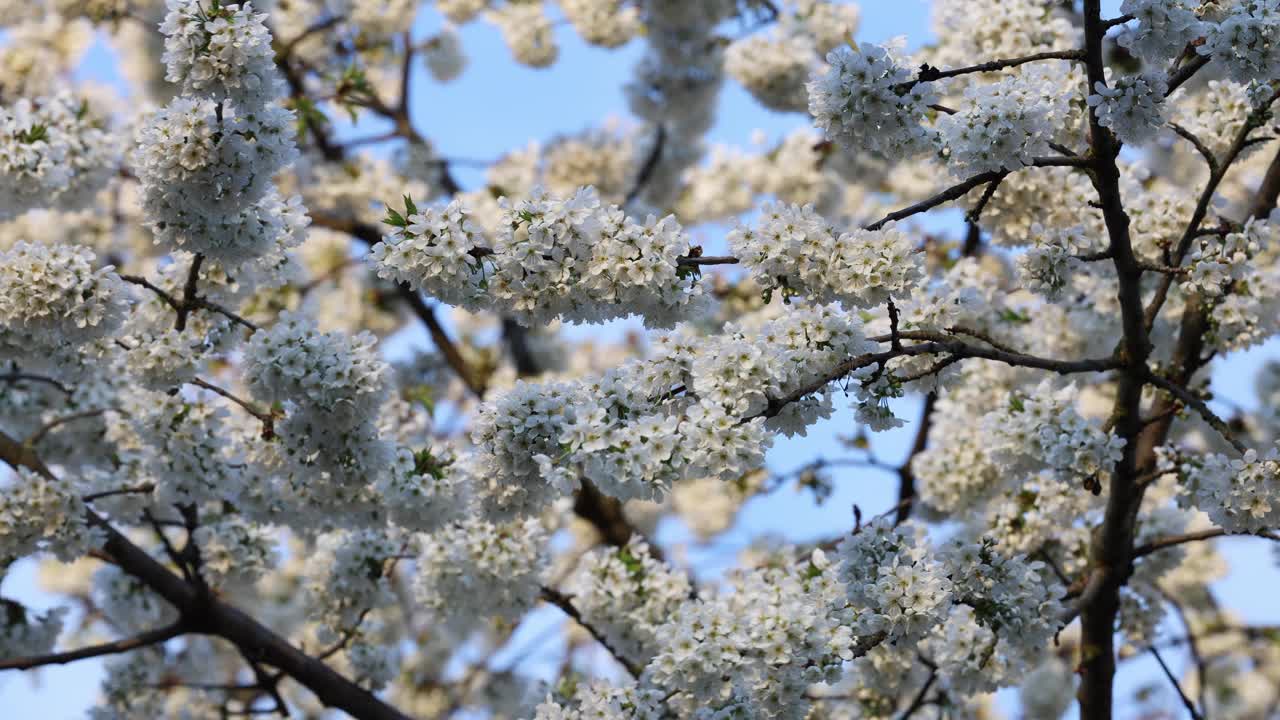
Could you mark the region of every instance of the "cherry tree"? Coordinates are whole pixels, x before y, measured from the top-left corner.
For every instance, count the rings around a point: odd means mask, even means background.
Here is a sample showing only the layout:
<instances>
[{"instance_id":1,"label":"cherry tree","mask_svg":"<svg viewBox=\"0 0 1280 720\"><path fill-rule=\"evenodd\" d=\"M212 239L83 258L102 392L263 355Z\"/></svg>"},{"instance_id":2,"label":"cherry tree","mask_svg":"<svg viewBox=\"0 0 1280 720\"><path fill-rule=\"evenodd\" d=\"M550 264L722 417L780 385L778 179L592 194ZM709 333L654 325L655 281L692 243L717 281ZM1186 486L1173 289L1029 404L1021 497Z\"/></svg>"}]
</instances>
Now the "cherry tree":
<instances>
[{"instance_id":1,"label":"cherry tree","mask_svg":"<svg viewBox=\"0 0 1280 720\"><path fill-rule=\"evenodd\" d=\"M1280 538L1280 362L1265 363L1248 404L1225 401L1211 371L1280 334L1280 124L1280 0L936 0L933 44L860 41L857 6L828 0L272 0L49 0L0 3L0 459L0 579L18 564L36 564L48 610L0 596L0 678L96 657L104 676L93 718L351 717L356 718L989 718L996 690L1015 688L1021 718L1112 718L1132 659L1155 660L1134 710L1264 720L1280 713L1280 629L1245 622L1213 592L1231 566L1218 537ZM566 33L598 48L643 47L624 89L632 118L510 150L464 187L458 161L431 141L410 78L447 84L467 72L461 25L492 24L519 64L554 73ZM896 506L853 510L835 537L758 543L712 574L657 531L663 520L715 548L747 503L769 505L787 487L823 504L846 468L897 492ZM709 143L722 89L732 82L796 126L778 142L739 150ZM115 47L131 95L71 79L85 46L96 38ZM840 456L765 457L775 440L853 419ZM881 433L902 427L915 438L901 466L880 459ZM560 332L622 319L643 327L627 337ZM540 624L557 633L523 649L519 631Z\"/></svg>"}]
</instances>

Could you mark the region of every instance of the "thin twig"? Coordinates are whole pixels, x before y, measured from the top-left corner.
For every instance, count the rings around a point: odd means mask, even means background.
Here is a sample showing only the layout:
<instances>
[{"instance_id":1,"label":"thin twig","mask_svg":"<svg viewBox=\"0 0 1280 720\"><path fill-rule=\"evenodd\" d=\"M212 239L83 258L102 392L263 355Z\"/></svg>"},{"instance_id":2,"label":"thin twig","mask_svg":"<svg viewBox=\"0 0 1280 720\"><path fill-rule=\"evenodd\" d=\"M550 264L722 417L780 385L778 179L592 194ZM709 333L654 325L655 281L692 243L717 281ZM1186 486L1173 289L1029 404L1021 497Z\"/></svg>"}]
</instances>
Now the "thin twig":
<instances>
[{"instance_id":1,"label":"thin twig","mask_svg":"<svg viewBox=\"0 0 1280 720\"><path fill-rule=\"evenodd\" d=\"M195 305L198 289L199 274L204 261L204 255L197 253L193 258L184 287L182 299L176 309L177 315L175 322L175 330L180 331L185 330L189 313Z\"/></svg>"},{"instance_id":2,"label":"thin twig","mask_svg":"<svg viewBox=\"0 0 1280 720\"><path fill-rule=\"evenodd\" d=\"M486 391L485 385L462 356L457 347L437 318L433 307L427 304L418 293L406 284L398 284L399 295L427 328L433 341L447 362L468 390L478 399L483 399Z\"/></svg>"},{"instance_id":3,"label":"thin twig","mask_svg":"<svg viewBox=\"0 0 1280 720\"><path fill-rule=\"evenodd\" d=\"M1241 533L1230 532L1222 528L1214 528L1210 529L1162 538L1149 542L1135 548L1131 556L1136 559L1169 548L1188 543L1228 536L1253 536L1280 542L1280 535L1267 531L1261 531L1254 533Z\"/></svg>"},{"instance_id":4,"label":"thin twig","mask_svg":"<svg viewBox=\"0 0 1280 720\"><path fill-rule=\"evenodd\" d=\"M1208 424L1212 427L1235 449L1243 455L1249 449L1235 435L1227 424L1211 410L1205 402L1193 394L1186 388L1155 373L1148 373L1147 381L1171 394L1180 401L1196 410Z\"/></svg>"},{"instance_id":5,"label":"thin twig","mask_svg":"<svg viewBox=\"0 0 1280 720\"><path fill-rule=\"evenodd\" d=\"M677 264L683 266L722 265L737 264L741 261L738 258L730 256L690 256L678 258Z\"/></svg>"},{"instance_id":6,"label":"thin twig","mask_svg":"<svg viewBox=\"0 0 1280 720\"><path fill-rule=\"evenodd\" d=\"M147 494L153 492L155 488L154 484L149 483L138 486L127 487L87 494L81 497L81 500L86 503L110 497L129 494Z\"/></svg>"},{"instance_id":7,"label":"thin twig","mask_svg":"<svg viewBox=\"0 0 1280 720\"><path fill-rule=\"evenodd\" d=\"M36 445L52 430L66 423L82 419L100 416L114 408L96 408L61 416L43 425L24 440L23 444L30 446Z\"/></svg>"},{"instance_id":8,"label":"thin twig","mask_svg":"<svg viewBox=\"0 0 1280 720\"><path fill-rule=\"evenodd\" d=\"M907 720L919 710L923 706L928 693L937 678L937 671L933 669L930 673L926 681L912 701L902 714L898 716L898 720Z\"/></svg>"},{"instance_id":9,"label":"thin twig","mask_svg":"<svg viewBox=\"0 0 1280 720\"><path fill-rule=\"evenodd\" d=\"M1015 58L999 59L964 67L942 70L933 67L927 64L922 65L914 81L908 83L908 87L921 82L929 82L968 74L998 71L1037 61L1057 59L1061 60L1080 61L1085 59L1084 51L1077 49L1071 50L1048 51Z\"/></svg>"},{"instance_id":10,"label":"thin twig","mask_svg":"<svg viewBox=\"0 0 1280 720\"><path fill-rule=\"evenodd\" d=\"M577 608L573 606L570 597L552 588L543 586L541 590L541 597L564 612L579 625L588 631L597 642L602 646L635 678L639 678L643 669L637 664L627 658L616 649L612 645L602 633L584 620Z\"/></svg>"},{"instance_id":11,"label":"thin twig","mask_svg":"<svg viewBox=\"0 0 1280 720\"><path fill-rule=\"evenodd\" d=\"M71 395L72 391L69 387L57 380L43 375L22 372L0 373L0 382L10 383L27 382L46 384L55 388L64 394Z\"/></svg>"},{"instance_id":12,"label":"thin twig","mask_svg":"<svg viewBox=\"0 0 1280 720\"><path fill-rule=\"evenodd\" d=\"M976 204L966 215L966 220L970 223L978 223L983 212L993 197L1007 175L1007 173L1001 175L995 179L988 183L982 195Z\"/></svg>"},{"instance_id":13,"label":"thin twig","mask_svg":"<svg viewBox=\"0 0 1280 720\"><path fill-rule=\"evenodd\" d=\"M665 145L667 132L664 125L657 124L653 145L640 170L632 186L625 195L624 205L630 205L641 193L651 179L661 160Z\"/></svg>"},{"instance_id":14,"label":"thin twig","mask_svg":"<svg viewBox=\"0 0 1280 720\"><path fill-rule=\"evenodd\" d=\"M137 649L163 643L188 631L185 623L179 622L171 625L141 633L131 637L65 652L5 659L0 659L0 670L24 670L48 665L65 664L84 659L127 652Z\"/></svg>"},{"instance_id":15,"label":"thin twig","mask_svg":"<svg viewBox=\"0 0 1280 720\"><path fill-rule=\"evenodd\" d=\"M1190 698L1186 695L1179 682L1166 663L1155 646L1150 646L1149 651L1157 661L1167 678L1176 690L1184 705L1194 720L1203 720L1201 715Z\"/></svg>"},{"instance_id":16,"label":"thin twig","mask_svg":"<svg viewBox=\"0 0 1280 720\"><path fill-rule=\"evenodd\" d=\"M1218 173L1218 162L1212 151L1205 145L1201 139L1192 132L1183 126L1175 122L1171 121L1167 123L1172 130L1181 137L1191 143L1204 159L1212 175Z\"/></svg>"},{"instance_id":17,"label":"thin twig","mask_svg":"<svg viewBox=\"0 0 1280 720\"><path fill-rule=\"evenodd\" d=\"M239 406L257 419L268 429L274 428L274 422L278 417L274 412L261 410L253 404L218 386L197 377L187 381L191 384L214 393L229 400Z\"/></svg>"},{"instance_id":18,"label":"thin twig","mask_svg":"<svg viewBox=\"0 0 1280 720\"><path fill-rule=\"evenodd\" d=\"M343 21L345 17L341 15L336 15L313 24L306 28L296 36L289 40L278 50L277 54L282 60L289 57L293 52L297 45L310 36L328 29Z\"/></svg>"}]
</instances>

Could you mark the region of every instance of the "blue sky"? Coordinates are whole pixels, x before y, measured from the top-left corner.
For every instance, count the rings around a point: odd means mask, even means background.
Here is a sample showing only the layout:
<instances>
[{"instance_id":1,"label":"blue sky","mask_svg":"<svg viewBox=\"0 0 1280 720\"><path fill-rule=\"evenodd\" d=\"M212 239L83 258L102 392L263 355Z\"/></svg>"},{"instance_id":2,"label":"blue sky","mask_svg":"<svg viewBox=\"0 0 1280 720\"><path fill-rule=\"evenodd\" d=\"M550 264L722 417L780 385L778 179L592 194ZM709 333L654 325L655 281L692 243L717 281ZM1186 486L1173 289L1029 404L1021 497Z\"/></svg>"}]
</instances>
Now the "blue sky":
<instances>
[{"instance_id":1,"label":"blue sky","mask_svg":"<svg viewBox=\"0 0 1280 720\"><path fill-rule=\"evenodd\" d=\"M514 64L495 27L475 22L460 30L469 65L461 78L447 86L434 83L425 71L414 73L414 123L445 157L488 159L537 140L598 125L609 117L628 118L622 87L643 47L638 41L613 52L587 47L564 24L557 28L561 57L551 70L531 70ZM723 542L738 548L763 531L772 531L797 540L830 536L851 526L851 505L856 502L868 516L890 507L896 499L896 477L870 470L835 470L836 491L827 504L814 508L809 496L784 489L765 501L750 504ZM92 661L47 669L39 675L0 673L0 715L18 720L80 718L95 699L101 665ZM1268 595L1280 585L1271 549L1257 540L1242 539L1221 541L1236 570L1218 589L1223 601L1249 621L1280 623L1280 607ZM718 121L710 133L710 141L746 146L757 129L774 138L807 122L804 117L764 111L733 83L726 83ZM913 47L930 41L926 0L865 0L859 40L879 41L904 34ZM812 429L808 437L779 441L768 457L777 470L789 470L816 456L841 457L836 437L853 433L852 412L841 411L836 417ZM1216 385L1225 396L1244 407L1253 407L1252 377L1264 358L1280 356L1280 343L1217 364ZM3 593L44 608L52 601L34 590L34 567L28 563L19 566L4 582ZM115 57L101 42L90 51L78 76L84 79L119 84ZM914 433L913 424L876 436L877 455L896 464L905 454ZM1126 670L1124 687L1156 677L1154 664L1143 661ZM414 33L423 36L436 30L440 21L433 11L424 10ZM920 398L906 398L895 404L899 417L914 419L919 413ZM480 184L483 171L460 166L456 175L466 188ZM522 647L540 633L534 625L513 643ZM667 529L664 538L680 537L677 529Z\"/></svg>"}]
</instances>

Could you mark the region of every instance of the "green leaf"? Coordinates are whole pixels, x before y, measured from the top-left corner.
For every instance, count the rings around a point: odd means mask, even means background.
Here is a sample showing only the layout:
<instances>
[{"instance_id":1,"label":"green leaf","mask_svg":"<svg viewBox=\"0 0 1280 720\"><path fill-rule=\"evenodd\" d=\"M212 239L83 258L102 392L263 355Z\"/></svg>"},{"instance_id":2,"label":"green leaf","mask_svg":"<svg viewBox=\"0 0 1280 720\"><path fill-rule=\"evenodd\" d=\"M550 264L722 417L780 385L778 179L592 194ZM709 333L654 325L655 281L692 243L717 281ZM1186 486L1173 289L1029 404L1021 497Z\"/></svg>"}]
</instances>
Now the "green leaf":
<instances>
[{"instance_id":1,"label":"green leaf","mask_svg":"<svg viewBox=\"0 0 1280 720\"><path fill-rule=\"evenodd\" d=\"M428 385L422 384L412 386L407 388L403 391L403 395L406 401L419 403L425 408L428 413L432 413L434 409L434 395L432 387Z\"/></svg>"},{"instance_id":2,"label":"green leaf","mask_svg":"<svg viewBox=\"0 0 1280 720\"><path fill-rule=\"evenodd\" d=\"M383 223L391 226L403 228L407 227L408 223L404 217L394 209L389 206L386 209L387 214L383 221Z\"/></svg>"}]
</instances>

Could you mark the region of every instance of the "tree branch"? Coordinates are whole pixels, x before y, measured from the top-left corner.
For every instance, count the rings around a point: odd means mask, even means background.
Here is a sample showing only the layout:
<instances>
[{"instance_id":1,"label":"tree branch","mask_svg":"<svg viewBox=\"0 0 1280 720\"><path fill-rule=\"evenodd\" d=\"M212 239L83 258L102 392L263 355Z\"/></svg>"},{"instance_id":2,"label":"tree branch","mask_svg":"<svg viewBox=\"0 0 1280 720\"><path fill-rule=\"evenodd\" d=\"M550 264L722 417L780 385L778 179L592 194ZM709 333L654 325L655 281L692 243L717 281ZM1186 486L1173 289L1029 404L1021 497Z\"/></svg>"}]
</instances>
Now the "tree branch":
<instances>
[{"instance_id":1,"label":"tree branch","mask_svg":"<svg viewBox=\"0 0 1280 720\"><path fill-rule=\"evenodd\" d=\"M1108 235L1110 253L1117 278L1123 337L1117 347L1116 357L1123 360L1110 424L1125 443L1121 458L1111 473L1102 523L1094 535L1090 548L1089 579L1085 595L1076 607L1081 614L1082 644L1081 681L1077 692L1082 720L1111 720L1116 666L1114 627L1120 601L1120 589L1129 576L1136 521L1144 487L1137 483L1139 459L1136 439L1145 427L1141 414L1142 391L1147 377L1146 362L1151 350L1142 301L1142 270L1131 244L1129 218L1123 206L1119 183L1120 175L1116 160L1121 146L1111 131L1100 123L1096 108L1089 108L1090 143L1093 172L1089 175L1097 193ZM1100 0L1083 0L1086 65L1089 89L1106 85L1104 39L1107 28L1101 17Z\"/></svg>"},{"instance_id":2,"label":"tree branch","mask_svg":"<svg viewBox=\"0 0 1280 720\"><path fill-rule=\"evenodd\" d=\"M1181 700L1193 719L1194 720L1204 720L1195 705L1185 693L1177 679L1172 672L1155 646L1153 646L1148 649L1160 666L1166 676L1177 692Z\"/></svg>"},{"instance_id":3,"label":"tree branch","mask_svg":"<svg viewBox=\"0 0 1280 720\"><path fill-rule=\"evenodd\" d=\"M1183 403L1195 409L1208 424L1212 427L1238 452L1243 455L1248 449L1235 435L1227 424L1210 409L1204 401L1197 397L1186 388L1154 373L1149 373L1147 379L1150 383L1171 394Z\"/></svg>"},{"instance_id":4,"label":"tree branch","mask_svg":"<svg viewBox=\"0 0 1280 720\"><path fill-rule=\"evenodd\" d=\"M131 637L60 653L4 659L0 659L0 670L25 670L48 665L65 664L85 659L128 652L137 649L163 643L188 632L187 627L180 621L171 625L147 631Z\"/></svg>"},{"instance_id":5,"label":"tree branch","mask_svg":"<svg viewBox=\"0 0 1280 720\"><path fill-rule=\"evenodd\" d=\"M400 296L426 327L434 343L450 366L469 391L479 400L483 400L486 390L485 385L462 356L457 347L437 318L433 307L426 304L421 295L406 284L398 284L398 291Z\"/></svg>"},{"instance_id":6,"label":"tree branch","mask_svg":"<svg viewBox=\"0 0 1280 720\"><path fill-rule=\"evenodd\" d=\"M1280 542L1280 535L1269 531L1260 531L1255 533L1241 532L1231 532L1221 528L1213 528L1211 529L1162 538L1149 542L1135 548L1132 555L1136 559L1169 548L1184 544L1228 536L1253 536Z\"/></svg>"},{"instance_id":7,"label":"tree branch","mask_svg":"<svg viewBox=\"0 0 1280 720\"><path fill-rule=\"evenodd\" d=\"M993 60L969 66L945 70L940 70L927 64L922 65L915 80L908 84L908 87L921 82L929 82L968 74L999 71L1008 68L1016 67L1028 63L1047 60L1059 60L1082 61L1086 58L1083 50L1074 49L1071 50L1048 51L1015 58Z\"/></svg>"},{"instance_id":8,"label":"tree branch","mask_svg":"<svg viewBox=\"0 0 1280 720\"><path fill-rule=\"evenodd\" d=\"M18 372L13 372L9 373L0 373L0 381L9 384L21 382L29 382L45 384L55 388L64 394L68 395L72 394L72 390L67 386L55 379L37 374Z\"/></svg>"},{"instance_id":9,"label":"tree branch","mask_svg":"<svg viewBox=\"0 0 1280 720\"><path fill-rule=\"evenodd\" d=\"M183 328L176 328L180 330L185 328L187 314L194 309L205 309L222 315L233 322L241 325L252 331L260 329L258 325L247 320L225 307L194 294L194 289L190 298L185 295L181 300L174 297L168 292L141 276L124 274L119 276L123 281L143 287L156 295L174 310L182 318ZM193 287L189 278L188 288Z\"/></svg>"},{"instance_id":10,"label":"tree branch","mask_svg":"<svg viewBox=\"0 0 1280 720\"><path fill-rule=\"evenodd\" d=\"M200 591L164 566L92 511L86 511L87 521L106 535L101 552L121 569L155 592L177 610L185 632L214 635L230 641L248 657L276 668L313 692L324 705L342 710L358 720L412 720L394 708L333 670L324 663L301 652L286 640L241 611L209 593ZM41 460L0 431L0 459L12 465L25 467L51 479L55 478Z\"/></svg>"},{"instance_id":11,"label":"tree branch","mask_svg":"<svg viewBox=\"0 0 1280 720\"><path fill-rule=\"evenodd\" d=\"M197 253L193 258L183 292L181 303L176 307L177 315L175 322L175 329L179 331L185 330L188 316L195 303L198 289L199 273L204 261L204 255Z\"/></svg>"},{"instance_id":12,"label":"tree branch","mask_svg":"<svg viewBox=\"0 0 1280 720\"><path fill-rule=\"evenodd\" d=\"M1204 159L1209 168L1211 175L1218 173L1218 162L1212 151L1205 145L1201 139L1192 132L1176 122L1171 121L1167 123L1174 132L1192 144Z\"/></svg>"},{"instance_id":13,"label":"tree branch","mask_svg":"<svg viewBox=\"0 0 1280 720\"><path fill-rule=\"evenodd\" d=\"M639 196L651 179L661 160L666 140L667 131L664 125L658 124L656 129L653 147L647 156L632 186L625 195L624 205L629 205Z\"/></svg>"},{"instance_id":14,"label":"tree branch","mask_svg":"<svg viewBox=\"0 0 1280 720\"><path fill-rule=\"evenodd\" d=\"M99 417L112 408L96 408L61 416L43 425L23 441L23 445L35 446L52 430L66 423L86 418Z\"/></svg>"},{"instance_id":15,"label":"tree branch","mask_svg":"<svg viewBox=\"0 0 1280 720\"><path fill-rule=\"evenodd\" d=\"M597 642L609 652L611 656L623 666L633 678L640 678L643 668L624 656L605 638L603 634L583 619L578 609L573 606L570 597L552 588L544 586L541 589L541 598L560 609L580 626L587 630Z\"/></svg>"},{"instance_id":16,"label":"tree branch","mask_svg":"<svg viewBox=\"0 0 1280 720\"><path fill-rule=\"evenodd\" d=\"M263 438L268 439L274 435L274 422L278 416L273 412L261 410L251 403L218 386L197 377L190 380L189 383L214 393L236 404L260 421L263 425Z\"/></svg>"}]
</instances>

